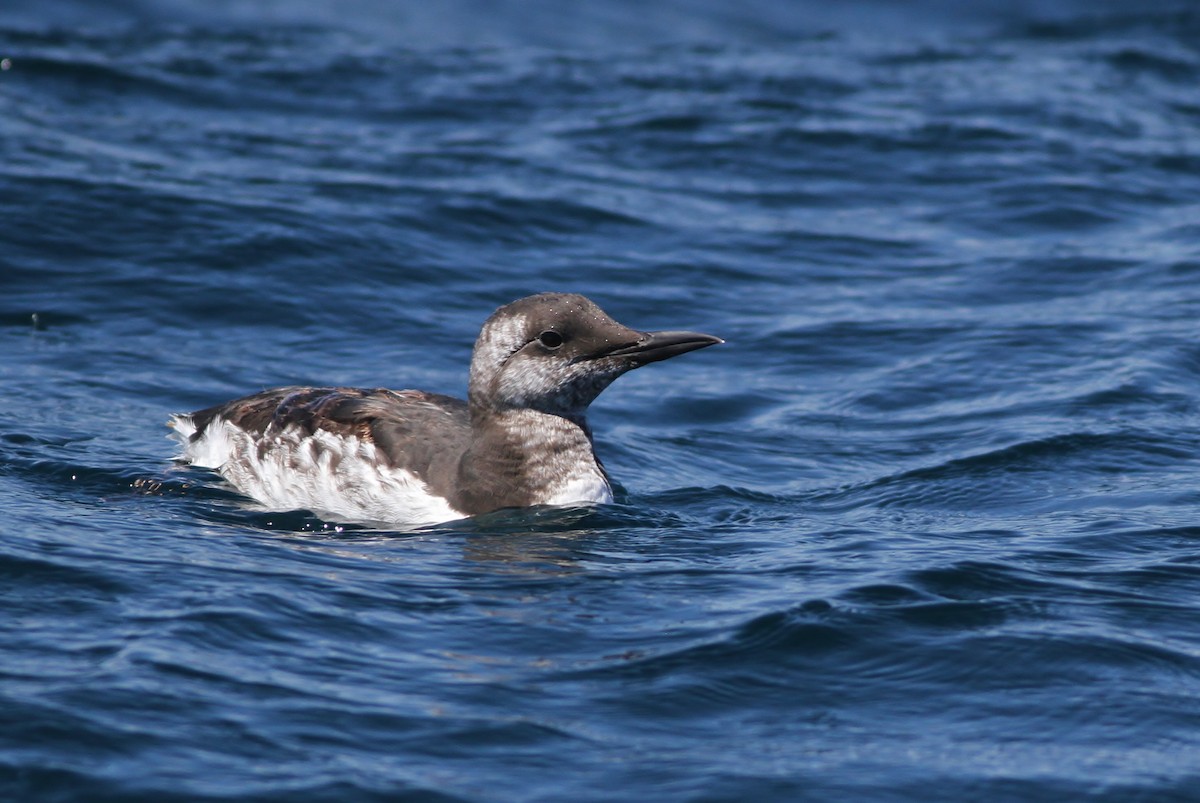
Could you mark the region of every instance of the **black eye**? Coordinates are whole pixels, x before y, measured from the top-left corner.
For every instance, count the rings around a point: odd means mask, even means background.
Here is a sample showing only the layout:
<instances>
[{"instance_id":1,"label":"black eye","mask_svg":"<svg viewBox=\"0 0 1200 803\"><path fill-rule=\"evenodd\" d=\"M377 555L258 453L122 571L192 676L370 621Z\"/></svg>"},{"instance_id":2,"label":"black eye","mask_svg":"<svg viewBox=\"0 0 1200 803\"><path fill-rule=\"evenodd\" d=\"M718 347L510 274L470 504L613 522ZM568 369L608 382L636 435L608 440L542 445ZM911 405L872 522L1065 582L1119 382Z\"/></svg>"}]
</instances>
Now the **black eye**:
<instances>
[{"instance_id":1,"label":"black eye","mask_svg":"<svg viewBox=\"0 0 1200 803\"><path fill-rule=\"evenodd\" d=\"M553 350L561 347L564 341L561 335L551 330L543 331L538 337L538 340L543 347Z\"/></svg>"}]
</instances>

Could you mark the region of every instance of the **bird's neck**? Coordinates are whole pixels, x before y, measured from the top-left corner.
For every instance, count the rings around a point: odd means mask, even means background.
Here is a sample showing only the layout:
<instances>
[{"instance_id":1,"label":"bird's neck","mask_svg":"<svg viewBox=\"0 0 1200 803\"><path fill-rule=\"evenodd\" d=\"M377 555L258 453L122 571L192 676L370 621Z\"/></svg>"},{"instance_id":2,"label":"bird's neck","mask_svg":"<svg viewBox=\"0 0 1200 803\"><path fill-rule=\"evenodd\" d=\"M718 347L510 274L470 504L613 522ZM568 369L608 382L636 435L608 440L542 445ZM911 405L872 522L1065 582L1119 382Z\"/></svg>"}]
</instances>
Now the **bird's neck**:
<instances>
[{"instance_id":1,"label":"bird's neck","mask_svg":"<svg viewBox=\"0 0 1200 803\"><path fill-rule=\"evenodd\" d=\"M526 460L537 462L546 455L557 452L582 455L590 458L593 454L593 436L584 414L561 414L549 413L527 408L502 411L495 413L488 424L475 430L477 437L490 438L532 446Z\"/></svg>"},{"instance_id":2,"label":"bird's neck","mask_svg":"<svg viewBox=\"0 0 1200 803\"><path fill-rule=\"evenodd\" d=\"M472 417L473 443L463 456L459 469L460 485L467 497L461 500L464 512L471 514L507 507L521 507L540 504L607 501L611 500L611 488L604 470L594 455L591 432L583 414L568 416L552 414L526 408L490 412Z\"/></svg>"}]
</instances>

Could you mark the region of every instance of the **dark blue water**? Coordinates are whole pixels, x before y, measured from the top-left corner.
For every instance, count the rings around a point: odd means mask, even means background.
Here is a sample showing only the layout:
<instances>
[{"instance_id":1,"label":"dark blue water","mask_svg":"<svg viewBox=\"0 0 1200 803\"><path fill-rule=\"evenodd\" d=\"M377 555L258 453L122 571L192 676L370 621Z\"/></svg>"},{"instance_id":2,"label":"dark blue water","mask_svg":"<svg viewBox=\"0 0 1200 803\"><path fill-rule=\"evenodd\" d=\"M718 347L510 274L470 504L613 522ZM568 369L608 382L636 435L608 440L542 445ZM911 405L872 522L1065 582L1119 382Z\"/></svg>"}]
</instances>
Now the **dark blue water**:
<instances>
[{"instance_id":1,"label":"dark blue water","mask_svg":"<svg viewBox=\"0 0 1200 803\"><path fill-rule=\"evenodd\" d=\"M448 4L96 4L29 1L0 17L0 798L8 800L1184 800L1200 798L1200 18L1191 4L1059 4L1052 17L1023 5L706 3ZM632 326L709 330L729 344L625 376L592 407L599 451L623 489L612 507L508 512L410 534L332 526L304 513L260 513L208 473L173 467L166 417L269 386L314 382L464 392L469 349L482 319L502 302L549 289L581 291Z\"/></svg>"}]
</instances>

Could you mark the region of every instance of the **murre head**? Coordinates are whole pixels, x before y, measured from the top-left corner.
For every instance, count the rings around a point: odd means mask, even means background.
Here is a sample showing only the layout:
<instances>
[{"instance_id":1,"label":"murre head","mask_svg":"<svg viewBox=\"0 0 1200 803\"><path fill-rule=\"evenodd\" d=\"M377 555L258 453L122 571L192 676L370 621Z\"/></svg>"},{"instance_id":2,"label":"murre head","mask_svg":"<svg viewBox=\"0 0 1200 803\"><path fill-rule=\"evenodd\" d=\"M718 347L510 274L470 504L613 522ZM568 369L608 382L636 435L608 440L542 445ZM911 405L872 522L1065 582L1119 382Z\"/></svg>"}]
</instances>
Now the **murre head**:
<instances>
[{"instance_id":1,"label":"murre head","mask_svg":"<svg viewBox=\"0 0 1200 803\"><path fill-rule=\"evenodd\" d=\"M601 391L622 374L637 367L723 342L718 337L687 331L640 332L616 322L586 297L576 294L544 293L520 299L498 309L484 324L474 348L470 372L469 401L475 410L497 410L527 408L565 416L580 416Z\"/></svg>"}]
</instances>

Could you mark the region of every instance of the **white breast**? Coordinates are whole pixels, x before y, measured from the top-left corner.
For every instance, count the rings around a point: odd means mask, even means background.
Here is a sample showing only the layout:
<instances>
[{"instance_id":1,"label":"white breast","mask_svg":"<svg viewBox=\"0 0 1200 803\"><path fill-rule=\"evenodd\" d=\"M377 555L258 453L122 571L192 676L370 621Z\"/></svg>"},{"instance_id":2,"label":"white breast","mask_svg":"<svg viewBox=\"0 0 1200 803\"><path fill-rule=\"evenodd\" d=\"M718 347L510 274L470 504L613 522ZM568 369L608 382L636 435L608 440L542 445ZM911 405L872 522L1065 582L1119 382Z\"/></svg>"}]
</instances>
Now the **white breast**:
<instances>
[{"instance_id":1,"label":"white breast","mask_svg":"<svg viewBox=\"0 0 1200 803\"><path fill-rule=\"evenodd\" d=\"M552 488L544 504L556 505L587 504L591 503L606 504L613 502L612 488L597 466L588 471L582 472L568 478L561 483Z\"/></svg>"}]
</instances>

